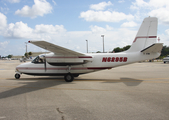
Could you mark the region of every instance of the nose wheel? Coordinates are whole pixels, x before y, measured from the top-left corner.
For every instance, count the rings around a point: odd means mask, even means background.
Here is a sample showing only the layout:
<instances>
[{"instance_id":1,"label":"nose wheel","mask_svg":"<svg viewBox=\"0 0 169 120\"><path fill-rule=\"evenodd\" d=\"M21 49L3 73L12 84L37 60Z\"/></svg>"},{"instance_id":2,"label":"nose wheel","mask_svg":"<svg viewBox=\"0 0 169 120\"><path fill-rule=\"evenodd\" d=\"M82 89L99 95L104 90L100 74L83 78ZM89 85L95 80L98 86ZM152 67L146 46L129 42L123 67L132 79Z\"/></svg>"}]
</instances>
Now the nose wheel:
<instances>
[{"instance_id":1,"label":"nose wheel","mask_svg":"<svg viewBox=\"0 0 169 120\"><path fill-rule=\"evenodd\" d=\"M20 74L16 73L15 76L16 79L19 79L20 78Z\"/></svg>"},{"instance_id":2,"label":"nose wheel","mask_svg":"<svg viewBox=\"0 0 169 120\"><path fill-rule=\"evenodd\" d=\"M74 76L71 74L69 73L65 75L64 78L66 82L72 82L74 80Z\"/></svg>"}]
</instances>

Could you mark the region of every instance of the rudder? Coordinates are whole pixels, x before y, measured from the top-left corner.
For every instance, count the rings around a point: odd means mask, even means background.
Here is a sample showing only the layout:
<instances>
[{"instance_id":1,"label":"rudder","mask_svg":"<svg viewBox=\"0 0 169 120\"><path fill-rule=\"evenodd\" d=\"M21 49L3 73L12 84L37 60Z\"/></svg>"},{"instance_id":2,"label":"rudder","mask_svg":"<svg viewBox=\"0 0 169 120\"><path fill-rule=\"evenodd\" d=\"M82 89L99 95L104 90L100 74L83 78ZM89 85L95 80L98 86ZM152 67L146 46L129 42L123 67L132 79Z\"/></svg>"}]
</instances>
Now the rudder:
<instances>
[{"instance_id":1,"label":"rudder","mask_svg":"<svg viewBox=\"0 0 169 120\"><path fill-rule=\"evenodd\" d=\"M136 36L131 47L127 52L133 52L140 51L155 43L156 43L157 33L157 27L158 21L156 17L148 17L144 19L141 26L140 25L139 31L138 31Z\"/></svg>"}]
</instances>

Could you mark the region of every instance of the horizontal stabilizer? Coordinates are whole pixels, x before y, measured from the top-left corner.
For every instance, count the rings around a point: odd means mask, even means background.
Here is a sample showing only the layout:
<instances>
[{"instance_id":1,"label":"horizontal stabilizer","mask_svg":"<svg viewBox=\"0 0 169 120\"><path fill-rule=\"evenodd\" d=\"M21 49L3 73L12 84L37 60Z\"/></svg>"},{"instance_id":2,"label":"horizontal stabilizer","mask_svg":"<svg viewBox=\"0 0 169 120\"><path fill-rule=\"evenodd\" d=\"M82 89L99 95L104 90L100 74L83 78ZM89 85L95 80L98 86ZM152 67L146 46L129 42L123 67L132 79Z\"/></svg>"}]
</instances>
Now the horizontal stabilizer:
<instances>
[{"instance_id":1,"label":"horizontal stabilizer","mask_svg":"<svg viewBox=\"0 0 169 120\"><path fill-rule=\"evenodd\" d=\"M155 43L146 48L141 51L141 52L146 53L155 53L159 52L160 53L163 47L163 43Z\"/></svg>"}]
</instances>

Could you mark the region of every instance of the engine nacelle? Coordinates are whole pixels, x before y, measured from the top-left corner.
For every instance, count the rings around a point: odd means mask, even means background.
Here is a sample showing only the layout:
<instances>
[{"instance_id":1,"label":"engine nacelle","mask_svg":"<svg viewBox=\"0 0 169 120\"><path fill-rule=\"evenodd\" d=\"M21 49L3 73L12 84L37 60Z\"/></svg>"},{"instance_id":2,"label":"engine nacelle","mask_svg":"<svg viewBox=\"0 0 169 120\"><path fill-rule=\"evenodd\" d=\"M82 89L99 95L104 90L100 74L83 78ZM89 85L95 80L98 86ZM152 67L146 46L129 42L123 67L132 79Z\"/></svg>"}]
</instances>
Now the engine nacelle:
<instances>
[{"instance_id":1,"label":"engine nacelle","mask_svg":"<svg viewBox=\"0 0 169 120\"><path fill-rule=\"evenodd\" d=\"M90 61L92 61L92 57L90 56L66 56L54 55L50 55L49 57L49 55L45 57L47 62L51 65L56 66L62 66L73 65L77 65L84 64Z\"/></svg>"}]
</instances>

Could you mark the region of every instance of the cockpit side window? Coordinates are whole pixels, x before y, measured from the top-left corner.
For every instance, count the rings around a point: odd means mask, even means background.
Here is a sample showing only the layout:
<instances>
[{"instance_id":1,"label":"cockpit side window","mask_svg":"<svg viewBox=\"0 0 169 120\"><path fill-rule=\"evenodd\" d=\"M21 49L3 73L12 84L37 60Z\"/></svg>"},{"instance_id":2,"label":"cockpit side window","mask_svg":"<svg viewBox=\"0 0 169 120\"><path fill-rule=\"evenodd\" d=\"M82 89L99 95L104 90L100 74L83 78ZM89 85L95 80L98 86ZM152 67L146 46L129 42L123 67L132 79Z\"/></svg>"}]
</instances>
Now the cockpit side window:
<instances>
[{"instance_id":1,"label":"cockpit side window","mask_svg":"<svg viewBox=\"0 0 169 120\"><path fill-rule=\"evenodd\" d=\"M32 62L33 63L44 63L44 60L39 57L38 55Z\"/></svg>"}]
</instances>

